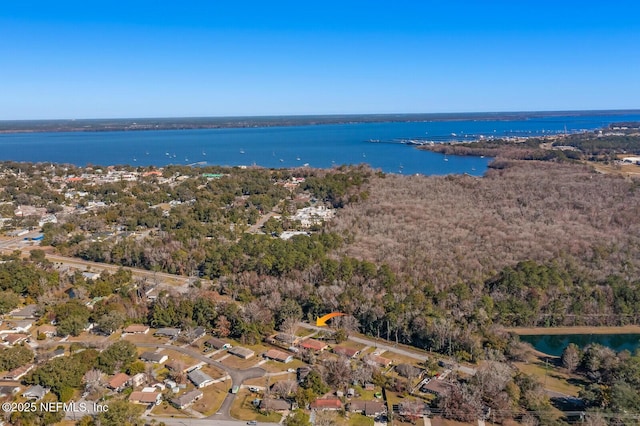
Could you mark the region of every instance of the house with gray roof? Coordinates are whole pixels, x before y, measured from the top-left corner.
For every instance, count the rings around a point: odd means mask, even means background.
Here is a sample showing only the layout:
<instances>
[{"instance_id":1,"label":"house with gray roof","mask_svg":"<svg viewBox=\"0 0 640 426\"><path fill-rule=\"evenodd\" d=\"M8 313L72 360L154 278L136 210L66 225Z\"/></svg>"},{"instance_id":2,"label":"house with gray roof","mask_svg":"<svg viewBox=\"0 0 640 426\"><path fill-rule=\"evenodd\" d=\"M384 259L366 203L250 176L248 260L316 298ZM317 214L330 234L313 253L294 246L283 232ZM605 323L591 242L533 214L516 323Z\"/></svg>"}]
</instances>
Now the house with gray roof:
<instances>
[{"instance_id":1,"label":"house with gray roof","mask_svg":"<svg viewBox=\"0 0 640 426\"><path fill-rule=\"evenodd\" d=\"M48 389L43 387L40 385L34 385L27 389L22 395L24 398L38 400L42 399L49 391Z\"/></svg>"},{"instance_id":2,"label":"house with gray roof","mask_svg":"<svg viewBox=\"0 0 640 426\"><path fill-rule=\"evenodd\" d=\"M260 401L259 409L266 411L274 411L279 412L286 411L291 409L291 403L287 401L282 399L265 398Z\"/></svg>"},{"instance_id":3,"label":"house with gray roof","mask_svg":"<svg viewBox=\"0 0 640 426\"><path fill-rule=\"evenodd\" d=\"M38 307L35 303L31 305L28 305L21 309L15 311L10 314L12 318L21 319L35 319L38 315Z\"/></svg>"},{"instance_id":4,"label":"house with gray roof","mask_svg":"<svg viewBox=\"0 0 640 426\"><path fill-rule=\"evenodd\" d=\"M178 408L181 409L187 408L195 402L203 397L203 392L197 389L195 389L171 400L171 403Z\"/></svg>"},{"instance_id":5,"label":"house with gray roof","mask_svg":"<svg viewBox=\"0 0 640 426\"><path fill-rule=\"evenodd\" d=\"M187 375L190 381L198 388L203 388L209 385L213 384L213 378L199 369L195 369L190 371Z\"/></svg>"},{"instance_id":6,"label":"house with gray roof","mask_svg":"<svg viewBox=\"0 0 640 426\"><path fill-rule=\"evenodd\" d=\"M254 356L255 352L247 348L239 347L234 347L230 349L229 348L228 352L234 355L244 359L248 359Z\"/></svg>"},{"instance_id":7,"label":"house with gray roof","mask_svg":"<svg viewBox=\"0 0 640 426\"><path fill-rule=\"evenodd\" d=\"M208 346L213 348L217 350L223 349L227 349L231 348L231 344L228 343L218 338L213 337L204 342L205 346Z\"/></svg>"},{"instance_id":8,"label":"house with gray roof","mask_svg":"<svg viewBox=\"0 0 640 426\"><path fill-rule=\"evenodd\" d=\"M20 391L20 387L18 386L4 385L6 386L0 386L0 397L12 396L15 395Z\"/></svg>"},{"instance_id":9,"label":"house with gray roof","mask_svg":"<svg viewBox=\"0 0 640 426\"><path fill-rule=\"evenodd\" d=\"M181 330L177 328L171 328L165 327L167 328L159 328L154 334L154 335L159 336L173 338L177 338L180 334Z\"/></svg>"},{"instance_id":10,"label":"house with gray roof","mask_svg":"<svg viewBox=\"0 0 640 426\"><path fill-rule=\"evenodd\" d=\"M155 363L164 363L168 358L168 356L162 353L146 351L140 355L140 359L144 360L142 361L147 361Z\"/></svg>"}]
</instances>

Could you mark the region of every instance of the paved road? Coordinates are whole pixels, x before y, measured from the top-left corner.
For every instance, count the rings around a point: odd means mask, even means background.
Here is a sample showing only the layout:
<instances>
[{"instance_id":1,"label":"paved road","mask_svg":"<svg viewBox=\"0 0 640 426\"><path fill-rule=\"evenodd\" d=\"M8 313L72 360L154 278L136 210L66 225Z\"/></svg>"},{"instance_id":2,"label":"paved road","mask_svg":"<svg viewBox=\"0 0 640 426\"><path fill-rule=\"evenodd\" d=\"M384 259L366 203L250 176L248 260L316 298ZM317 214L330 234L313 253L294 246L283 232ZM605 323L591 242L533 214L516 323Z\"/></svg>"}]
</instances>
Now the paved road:
<instances>
[{"instance_id":1,"label":"paved road","mask_svg":"<svg viewBox=\"0 0 640 426\"><path fill-rule=\"evenodd\" d=\"M349 336L348 339L349 340L369 346L375 347L382 350L392 352L421 361L426 361L427 356L403 349L390 344L380 343L382 341L371 338L364 338L356 336ZM328 327L320 327L306 323L299 322L298 325L304 328L320 331L326 331Z\"/></svg>"},{"instance_id":2,"label":"paved road","mask_svg":"<svg viewBox=\"0 0 640 426\"><path fill-rule=\"evenodd\" d=\"M189 291L189 283L192 277L151 271L145 269L128 267L121 267L132 272L133 276L137 278L144 278L149 280L153 283L158 283L159 288L172 289L180 293L185 293ZM62 256L55 254L46 253L46 258L53 263L61 263L68 267L84 271L90 269L93 271L108 271L112 273L117 271L121 266L103 263L87 261L79 258ZM23 237L17 237L13 238L0 240L0 251L11 252L17 249L24 253L28 253L33 249L41 249L38 245L23 244ZM201 279L204 285L210 281ZM32 236L38 233L30 233L25 236Z\"/></svg>"},{"instance_id":3,"label":"paved road","mask_svg":"<svg viewBox=\"0 0 640 426\"><path fill-rule=\"evenodd\" d=\"M174 350L220 369L228 373L232 381L230 388L234 386L240 386L244 381L249 379L262 377L267 373L264 369L257 367L244 370L239 370L225 365L217 361L211 359L200 353L188 348L175 346L167 344L162 344L138 342L134 342L135 346L150 348L160 348ZM215 414L209 417L209 419L224 420L233 420L230 414L230 408L237 394L229 393L226 397L218 411L221 414Z\"/></svg>"},{"instance_id":4,"label":"paved road","mask_svg":"<svg viewBox=\"0 0 640 426\"><path fill-rule=\"evenodd\" d=\"M417 360L423 362L427 359L427 355L420 354L392 345L391 342L383 341L389 343L380 343L382 341L371 338L365 338L357 336L349 336L348 339L355 342L363 344L367 346L372 346L382 350L406 356ZM477 370L471 367L461 365L457 365L454 369L469 375L475 375ZM320 327L310 324L301 322L297 324L304 328L320 331L326 331L328 327Z\"/></svg>"},{"instance_id":5,"label":"paved road","mask_svg":"<svg viewBox=\"0 0 640 426\"><path fill-rule=\"evenodd\" d=\"M186 293L189 289L188 283L191 277L151 271L138 268L124 267L102 263L86 261L78 258L68 257L51 254L47 254L46 257L51 262L58 262L70 267L77 269L85 270L89 268L93 271L101 271L105 270L113 273L122 268L131 271L134 277L148 279L152 282L157 281L159 286L165 288L174 290L180 293ZM181 285L170 284L172 283L181 283Z\"/></svg>"}]
</instances>

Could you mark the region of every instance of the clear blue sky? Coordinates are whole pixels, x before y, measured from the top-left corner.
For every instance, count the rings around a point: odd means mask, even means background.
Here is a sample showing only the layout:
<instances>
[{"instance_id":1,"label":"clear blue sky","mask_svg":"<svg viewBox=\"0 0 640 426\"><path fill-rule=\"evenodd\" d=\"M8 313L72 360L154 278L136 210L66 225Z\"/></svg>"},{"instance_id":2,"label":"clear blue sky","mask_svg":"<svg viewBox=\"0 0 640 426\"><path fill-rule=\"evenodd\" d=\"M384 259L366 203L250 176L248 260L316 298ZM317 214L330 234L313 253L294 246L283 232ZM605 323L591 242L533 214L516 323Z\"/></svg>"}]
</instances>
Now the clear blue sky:
<instances>
[{"instance_id":1,"label":"clear blue sky","mask_svg":"<svg viewBox=\"0 0 640 426\"><path fill-rule=\"evenodd\" d=\"M35 1L4 1L0 7L0 119L207 116L420 112L458 112L640 108L640 1L511 0L507 1L375 1L193 1L187 0Z\"/></svg>"}]
</instances>

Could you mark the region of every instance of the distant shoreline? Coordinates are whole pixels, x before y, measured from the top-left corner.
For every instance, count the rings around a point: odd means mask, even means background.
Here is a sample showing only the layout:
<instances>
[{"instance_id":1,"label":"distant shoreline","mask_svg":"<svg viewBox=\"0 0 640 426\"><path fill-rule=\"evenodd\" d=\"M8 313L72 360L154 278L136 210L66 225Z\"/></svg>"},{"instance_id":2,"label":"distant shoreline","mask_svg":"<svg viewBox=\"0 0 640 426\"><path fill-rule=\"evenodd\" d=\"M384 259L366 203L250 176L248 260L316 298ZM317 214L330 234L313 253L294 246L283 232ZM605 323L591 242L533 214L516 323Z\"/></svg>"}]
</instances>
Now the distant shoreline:
<instances>
[{"instance_id":1,"label":"distant shoreline","mask_svg":"<svg viewBox=\"0 0 640 426\"><path fill-rule=\"evenodd\" d=\"M283 127L325 125L401 122L426 122L449 121L488 121L492 120L507 121L550 117L628 114L638 114L640 110L603 110L599 111L547 111L513 112L453 113L371 114L315 115L293 116L218 117L170 118L85 119L19 120L0 120L0 134L19 133L68 132L110 132L125 131L182 130Z\"/></svg>"},{"instance_id":2,"label":"distant shoreline","mask_svg":"<svg viewBox=\"0 0 640 426\"><path fill-rule=\"evenodd\" d=\"M636 325L628 325L626 326L597 326L593 327L585 326L561 327L525 327L507 328L505 331L514 333L520 335L572 335L609 334L640 334L640 326Z\"/></svg>"}]
</instances>

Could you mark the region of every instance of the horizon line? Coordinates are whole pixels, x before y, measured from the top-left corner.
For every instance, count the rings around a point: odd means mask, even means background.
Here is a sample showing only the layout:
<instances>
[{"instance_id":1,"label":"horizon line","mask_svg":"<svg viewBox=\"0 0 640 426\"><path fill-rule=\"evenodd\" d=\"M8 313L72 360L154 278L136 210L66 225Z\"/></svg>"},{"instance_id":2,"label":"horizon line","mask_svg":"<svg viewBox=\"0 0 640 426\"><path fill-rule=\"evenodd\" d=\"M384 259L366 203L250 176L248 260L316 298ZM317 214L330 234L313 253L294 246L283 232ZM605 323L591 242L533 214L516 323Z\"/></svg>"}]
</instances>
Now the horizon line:
<instances>
[{"instance_id":1,"label":"horizon line","mask_svg":"<svg viewBox=\"0 0 640 426\"><path fill-rule=\"evenodd\" d=\"M555 115L562 114L583 114L604 113L608 114L621 113L640 113L640 108L624 108L620 109L598 109L538 110L496 111L439 112L398 112L376 113L329 113L307 114L287 114L265 115L239 115L165 116L145 116L111 117L71 118L34 118L12 119L0 119L0 123L17 122L25 122L64 121L68 122L79 121L114 120L166 120L213 119L217 120L224 119L270 119L293 118L329 118L352 117L397 117L402 116L406 117L415 116L454 116L477 115L500 115L551 114Z\"/></svg>"}]
</instances>

